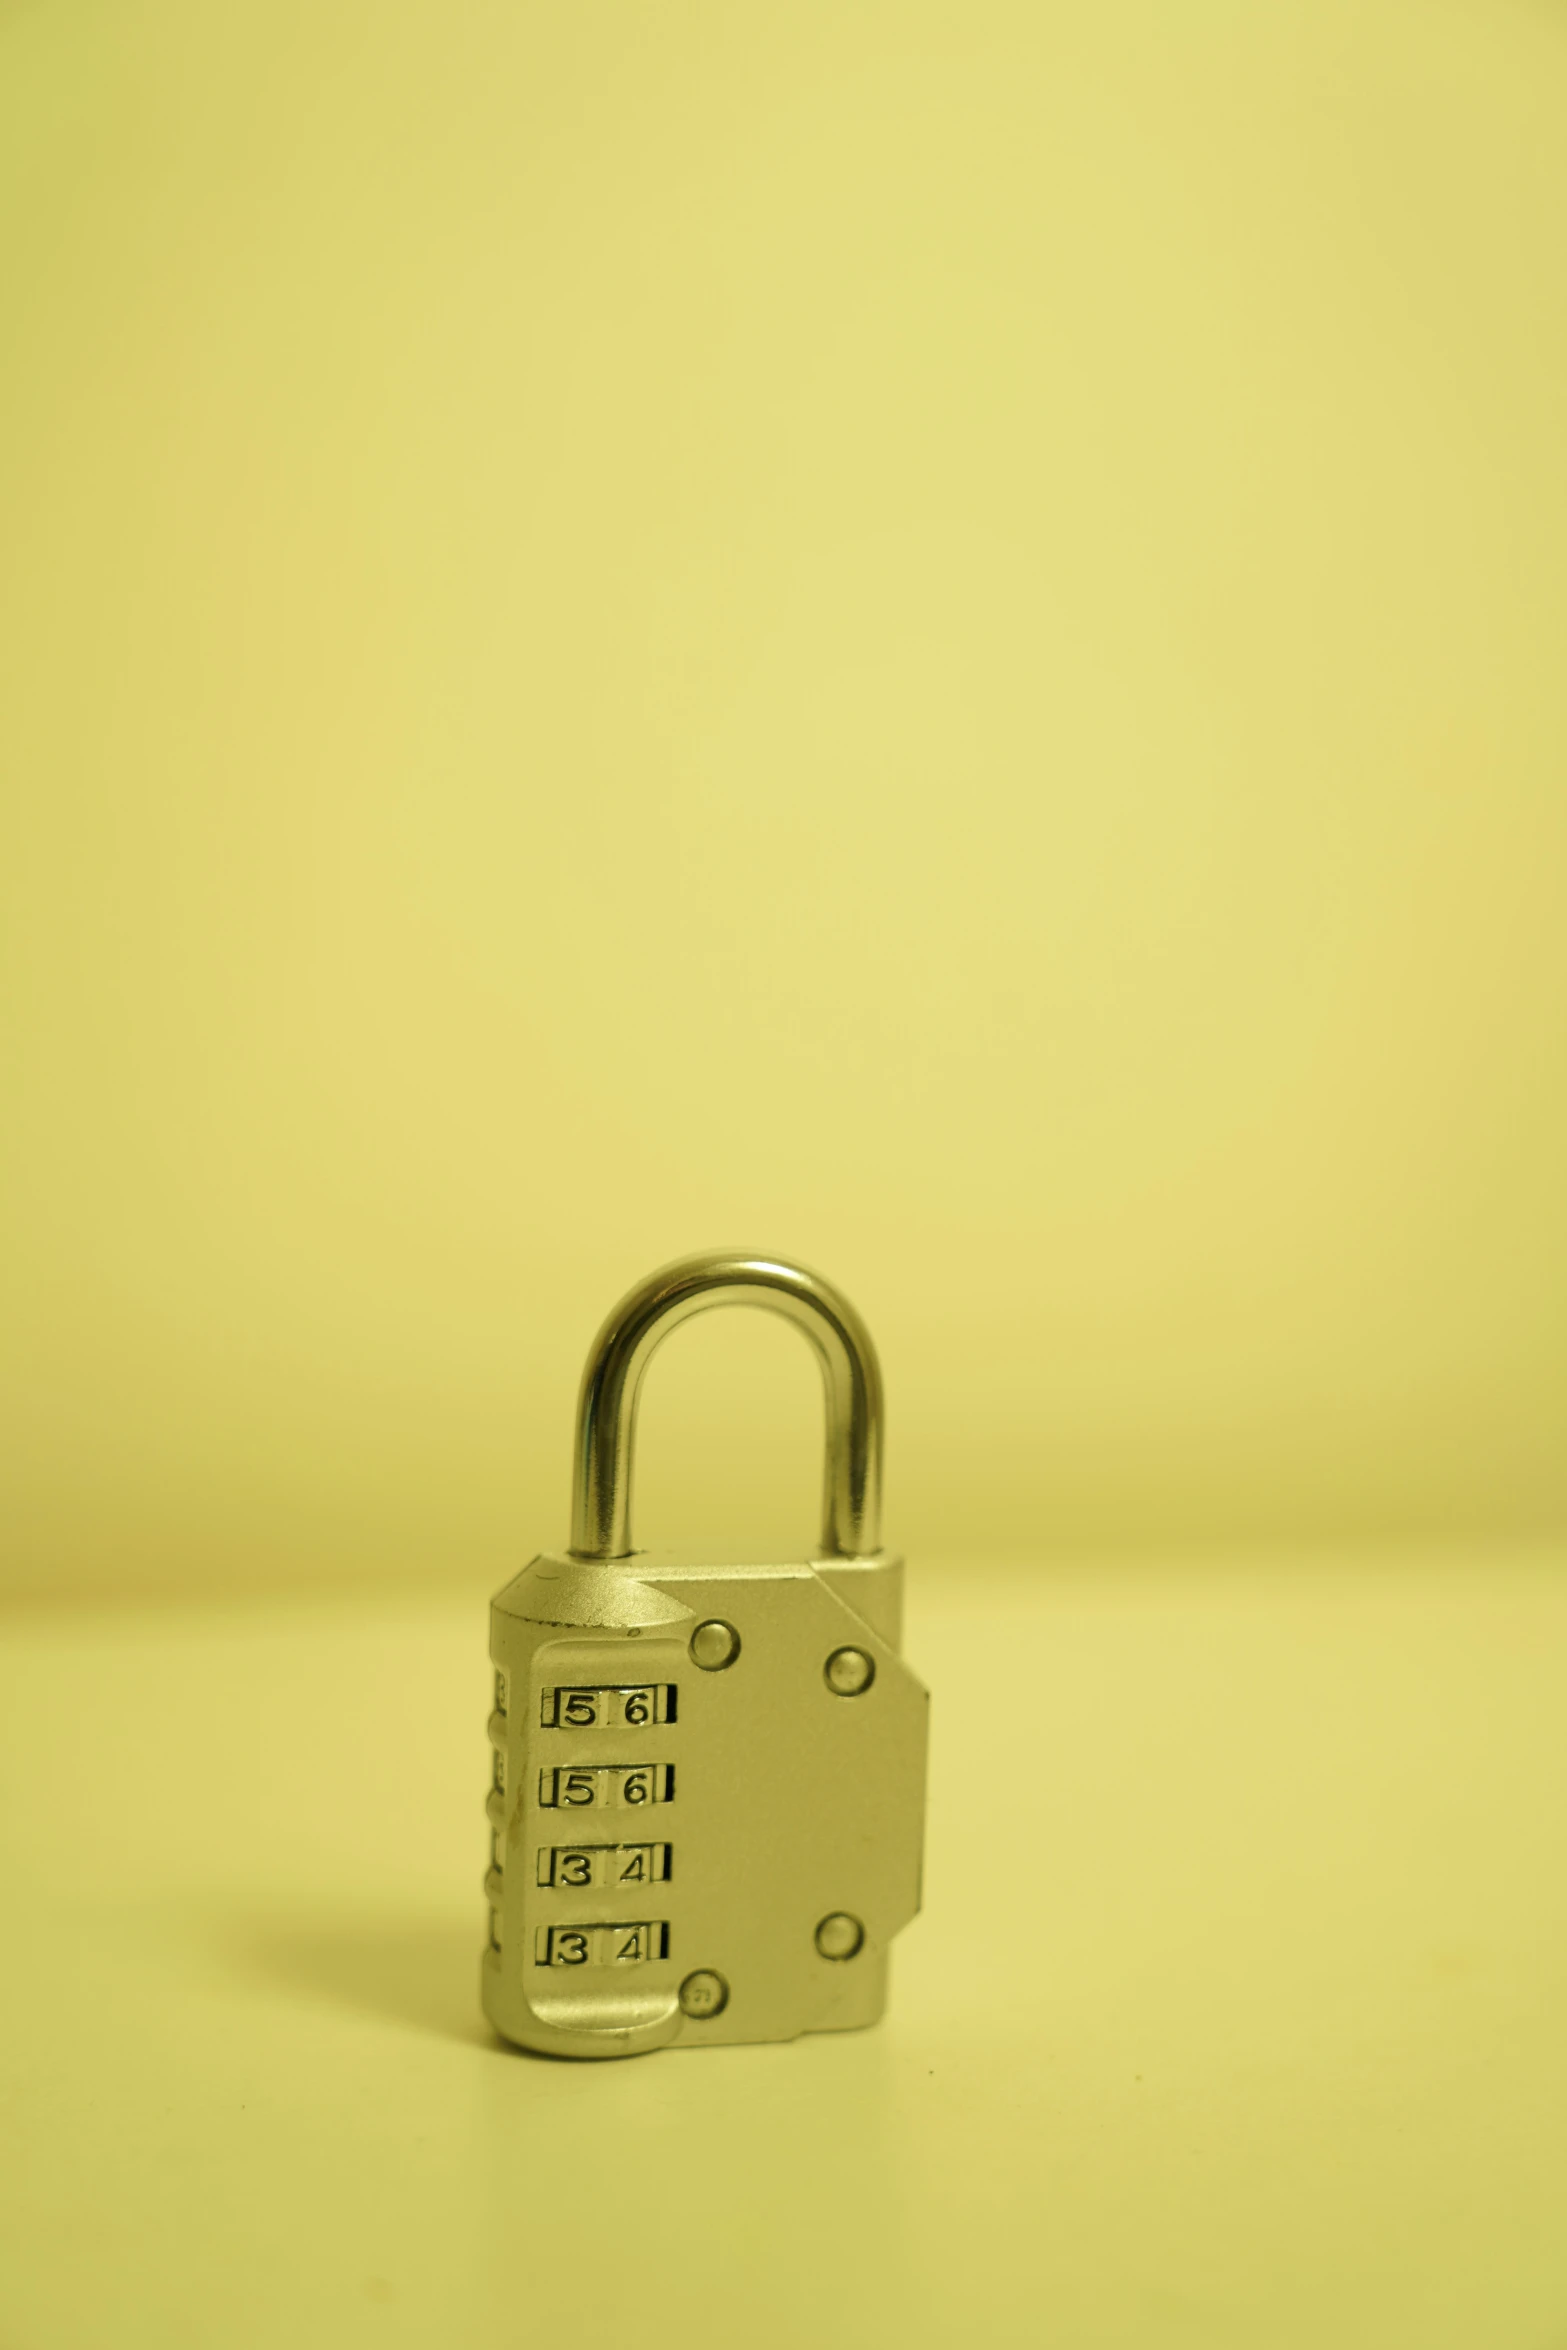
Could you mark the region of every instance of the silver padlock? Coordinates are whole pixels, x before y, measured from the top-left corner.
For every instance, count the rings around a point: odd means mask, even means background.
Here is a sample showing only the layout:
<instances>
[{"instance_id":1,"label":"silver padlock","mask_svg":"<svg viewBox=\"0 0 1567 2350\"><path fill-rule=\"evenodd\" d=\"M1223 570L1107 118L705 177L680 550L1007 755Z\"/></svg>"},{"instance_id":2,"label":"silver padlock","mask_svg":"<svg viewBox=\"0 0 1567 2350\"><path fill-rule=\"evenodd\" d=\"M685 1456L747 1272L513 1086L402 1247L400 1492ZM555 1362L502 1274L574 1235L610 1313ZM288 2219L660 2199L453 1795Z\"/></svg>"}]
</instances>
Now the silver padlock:
<instances>
[{"instance_id":1,"label":"silver padlock","mask_svg":"<svg viewBox=\"0 0 1567 2350\"><path fill-rule=\"evenodd\" d=\"M484 2011L505 2038L531 2049L580 2058L628 2055L668 2046L770 2041L875 2023L885 2009L889 1943L920 1907L928 1694L901 1659L902 1562L879 1547L882 1398L875 1349L855 1310L823 1279L780 1258L712 1251L664 1267L622 1299L596 1338L579 1395L570 1548L540 1555L493 1599L489 1915L482 1976ZM809 1339L825 1376L827 1439L822 1541L813 1557L709 1557L633 1549L630 1528L631 1459L640 1382L655 1346L691 1313L731 1303L767 1306L791 1319Z\"/></svg>"}]
</instances>

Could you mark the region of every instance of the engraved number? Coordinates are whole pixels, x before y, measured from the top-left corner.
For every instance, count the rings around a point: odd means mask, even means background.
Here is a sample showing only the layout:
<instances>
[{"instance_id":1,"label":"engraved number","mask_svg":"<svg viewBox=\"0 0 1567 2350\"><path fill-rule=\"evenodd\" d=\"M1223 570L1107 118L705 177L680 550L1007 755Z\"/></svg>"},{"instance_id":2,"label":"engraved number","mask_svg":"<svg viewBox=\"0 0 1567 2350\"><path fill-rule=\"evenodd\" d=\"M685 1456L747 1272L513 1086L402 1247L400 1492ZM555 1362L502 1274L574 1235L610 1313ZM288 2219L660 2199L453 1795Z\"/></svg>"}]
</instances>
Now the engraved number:
<instances>
[{"instance_id":1,"label":"engraved number","mask_svg":"<svg viewBox=\"0 0 1567 2350\"><path fill-rule=\"evenodd\" d=\"M545 1688L541 1694L540 1720L544 1728L589 1729L645 1728L675 1722L677 1687L673 1683L641 1686L586 1686Z\"/></svg>"},{"instance_id":2,"label":"engraved number","mask_svg":"<svg viewBox=\"0 0 1567 2350\"><path fill-rule=\"evenodd\" d=\"M539 1796L540 1806L576 1808L626 1806L634 1808L674 1800L674 1766L667 1764L648 1765L583 1765L540 1771Z\"/></svg>"},{"instance_id":3,"label":"engraved number","mask_svg":"<svg viewBox=\"0 0 1567 2350\"><path fill-rule=\"evenodd\" d=\"M670 1929L667 1921L638 1921L564 1927L542 1927L537 1936L536 1959L542 1965L611 1967L643 1964L669 1956Z\"/></svg>"},{"instance_id":4,"label":"engraved number","mask_svg":"<svg viewBox=\"0 0 1567 2350\"><path fill-rule=\"evenodd\" d=\"M672 1847L666 1843L592 1844L539 1848L537 1855L537 1881L540 1886L575 1888L590 1886L640 1885L668 1881L672 1874Z\"/></svg>"}]
</instances>

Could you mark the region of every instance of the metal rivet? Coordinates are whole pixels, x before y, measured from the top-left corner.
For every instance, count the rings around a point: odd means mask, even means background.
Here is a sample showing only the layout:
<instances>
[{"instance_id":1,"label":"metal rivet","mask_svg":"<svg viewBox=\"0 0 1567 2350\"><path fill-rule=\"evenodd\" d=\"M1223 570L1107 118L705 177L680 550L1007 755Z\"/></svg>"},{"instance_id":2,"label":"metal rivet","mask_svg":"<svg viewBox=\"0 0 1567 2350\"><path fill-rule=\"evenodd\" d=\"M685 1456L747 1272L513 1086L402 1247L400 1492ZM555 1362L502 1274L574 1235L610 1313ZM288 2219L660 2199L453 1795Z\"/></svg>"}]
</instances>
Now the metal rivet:
<instances>
[{"instance_id":1,"label":"metal rivet","mask_svg":"<svg viewBox=\"0 0 1567 2350\"><path fill-rule=\"evenodd\" d=\"M695 2019L706 2020L718 2015L727 2004L729 1994L728 1985L722 1975L713 1970L702 1969L689 1974L680 1986L679 2003L685 2014Z\"/></svg>"},{"instance_id":2,"label":"metal rivet","mask_svg":"<svg viewBox=\"0 0 1567 2350\"><path fill-rule=\"evenodd\" d=\"M849 1913L831 1913L822 1919L815 1930L816 1947L822 1956L833 1961L846 1961L858 1953L864 1943L864 1928L860 1922Z\"/></svg>"},{"instance_id":3,"label":"metal rivet","mask_svg":"<svg viewBox=\"0 0 1567 2350\"><path fill-rule=\"evenodd\" d=\"M830 1690L841 1696L855 1696L870 1688L875 1676L875 1664L873 1658L859 1648L845 1647L833 1652L826 1661L823 1674Z\"/></svg>"},{"instance_id":4,"label":"metal rivet","mask_svg":"<svg viewBox=\"0 0 1567 2350\"><path fill-rule=\"evenodd\" d=\"M701 1623L691 1635L689 1651L694 1663L701 1669L712 1672L723 1670L733 1663L740 1652L741 1643L739 1634L731 1624L717 1618Z\"/></svg>"}]
</instances>

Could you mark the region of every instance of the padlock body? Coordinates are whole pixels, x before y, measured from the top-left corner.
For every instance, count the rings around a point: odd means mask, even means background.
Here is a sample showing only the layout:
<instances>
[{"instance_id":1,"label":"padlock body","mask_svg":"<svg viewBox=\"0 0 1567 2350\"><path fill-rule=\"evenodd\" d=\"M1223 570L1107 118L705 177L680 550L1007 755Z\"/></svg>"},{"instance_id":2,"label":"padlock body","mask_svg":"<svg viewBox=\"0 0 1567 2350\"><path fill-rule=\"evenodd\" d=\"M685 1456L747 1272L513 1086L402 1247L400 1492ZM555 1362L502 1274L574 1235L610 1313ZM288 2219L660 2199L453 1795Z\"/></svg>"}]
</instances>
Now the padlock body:
<instances>
[{"instance_id":1,"label":"padlock body","mask_svg":"<svg viewBox=\"0 0 1567 2350\"><path fill-rule=\"evenodd\" d=\"M483 1963L484 2009L503 2036L533 2050L583 2057L772 2040L875 2023L885 2007L889 1943L920 1906L928 1696L899 1655L902 1566L897 1558L736 1562L646 1551L610 1565L545 1554L498 1594L491 1609L493 1668L490 1936Z\"/></svg>"}]
</instances>

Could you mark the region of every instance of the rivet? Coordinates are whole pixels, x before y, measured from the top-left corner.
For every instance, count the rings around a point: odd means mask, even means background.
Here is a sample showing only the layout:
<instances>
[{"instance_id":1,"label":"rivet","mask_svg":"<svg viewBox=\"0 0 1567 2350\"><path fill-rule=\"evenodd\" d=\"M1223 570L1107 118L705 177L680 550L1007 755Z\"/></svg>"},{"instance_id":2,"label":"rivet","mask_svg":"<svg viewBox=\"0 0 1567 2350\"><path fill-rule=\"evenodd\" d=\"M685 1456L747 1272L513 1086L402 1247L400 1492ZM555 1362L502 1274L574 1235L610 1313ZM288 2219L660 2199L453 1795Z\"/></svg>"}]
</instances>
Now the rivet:
<instances>
[{"instance_id":1,"label":"rivet","mask_svg":"<svg viewBox=\"0 0 1567 2350\"><path fill-rule=\"evenodd\" d=\"M740 1636L732 1624L713 1618L700 1624L691 1635L689 1650L692 1660L702 1670L712 1672L723 1670L732 1664L740 1653Z\"/></svg>"},{"instance_id":2,"label":"rivet","mask_svg":"<svg viewBox=\"0 0 1567 2350\"><path fill-rule=\"evenodd\" d=\"M727 2004L729 1993L725 1978L715 1970L704 1969L693 1972L684 1979L679 1990L679 2005L687 2016L700 2020L707 2020L719 2014Z\"/></svg>"},{"instance_id":3,"label":"rivet","mask_svg":"<svg viewBox=\"0 0 1567 2350\"><path fill-rule=\"evenodd\" d=\"M828 1658L824 1668L824 1676L828 1686L835 1694L847 1697L857 1696L870 1688L875 1676L875 1663L870 1655L854 1646L836 1649Z\"/></svg>"},{"instance_id":4,"label":"rivet","mask_svg":"<svg viewBox=\"0 0 1567 2350\"><path fill-rule=\"evenodd\" d=\"M832 1961L845 1961L855 1956L864 1944L864 1929L860 1921L848 1913L837 1912L825 1916L815 1929L815 1945L822 1956Z\"/></svg>"}]
</instances>

